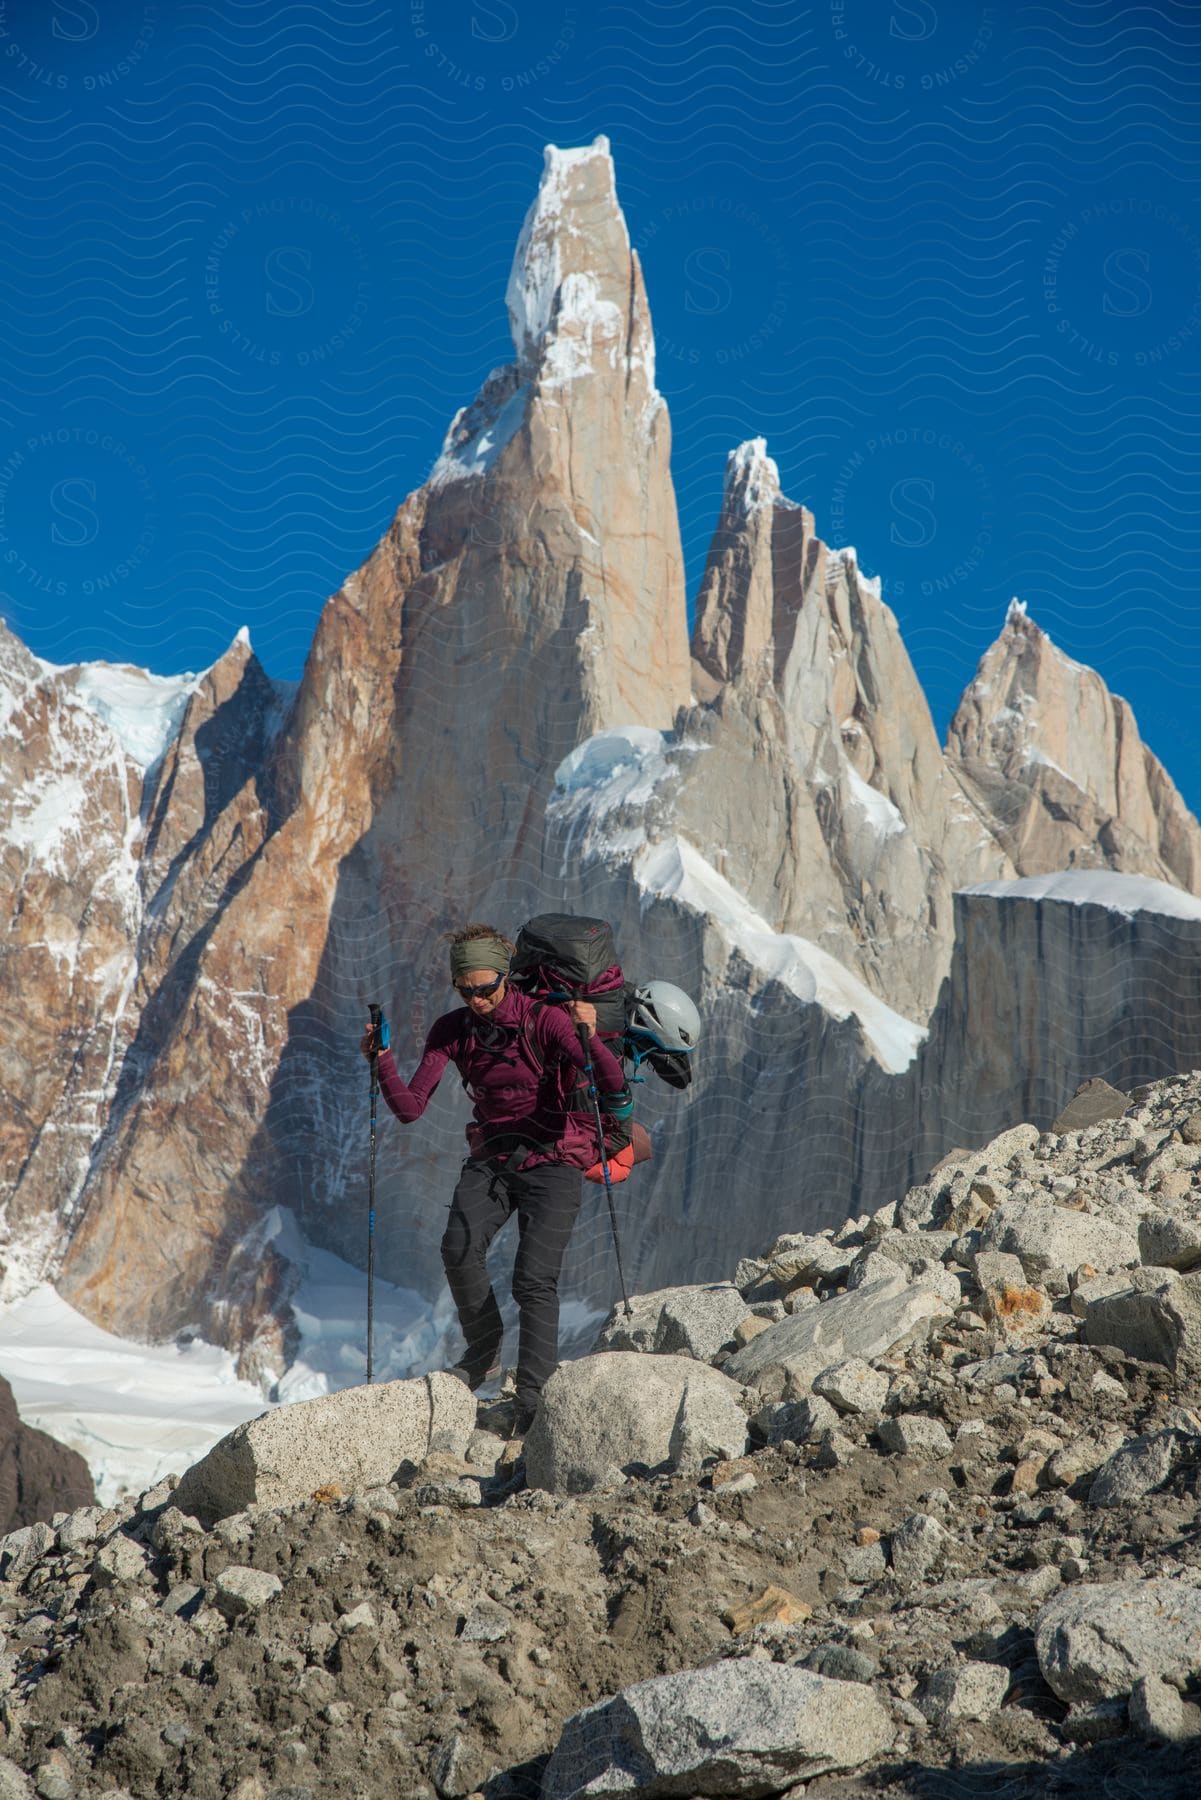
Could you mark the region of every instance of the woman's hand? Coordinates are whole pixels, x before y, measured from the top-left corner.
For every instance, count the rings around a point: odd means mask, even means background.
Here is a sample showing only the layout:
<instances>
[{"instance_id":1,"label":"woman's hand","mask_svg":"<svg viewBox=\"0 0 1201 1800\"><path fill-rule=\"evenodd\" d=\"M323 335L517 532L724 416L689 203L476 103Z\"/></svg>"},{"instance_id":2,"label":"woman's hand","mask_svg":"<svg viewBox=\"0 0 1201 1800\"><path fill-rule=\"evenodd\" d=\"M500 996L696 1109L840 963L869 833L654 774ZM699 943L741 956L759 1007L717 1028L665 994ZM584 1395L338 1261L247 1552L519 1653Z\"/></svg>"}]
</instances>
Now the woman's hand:
<instances>
[{"instance_id":1,"label":"woman's hand","mask_svg":"<svg viewBox=\"0 0 1201 1800\"><path fill-rule=\"evenodd\" d=\"M389 1035L387 1022L382 1019L378 1029L369 1022L360 1041L360 1052L366 1057L370 1059L389 1046Z\"/></svg>"},{"instance_id":2,"label":"woman's hand","mask_svg":"<svg viewBox=\"0 0 1201 1800\"><path fill-rule=\"evenodd\" d=\"M590 1037L595 1034L597 1021L596 1009L594 1005L584 1000L574 999L567 1002L567 1009L574 1025L586 1027Z\"/></svg>"}]
</instances>

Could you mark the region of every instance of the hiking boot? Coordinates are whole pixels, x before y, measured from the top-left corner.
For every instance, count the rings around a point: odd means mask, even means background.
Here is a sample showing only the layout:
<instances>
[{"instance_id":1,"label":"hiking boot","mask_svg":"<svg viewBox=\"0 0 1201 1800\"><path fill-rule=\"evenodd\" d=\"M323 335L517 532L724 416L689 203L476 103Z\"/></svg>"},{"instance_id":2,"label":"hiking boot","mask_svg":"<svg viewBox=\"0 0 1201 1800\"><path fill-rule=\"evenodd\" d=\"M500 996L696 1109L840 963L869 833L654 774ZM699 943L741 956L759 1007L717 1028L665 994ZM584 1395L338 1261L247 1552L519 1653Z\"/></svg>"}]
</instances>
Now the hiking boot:
<instances>
[{"instance_id":1,"label":"hiking boot","mask_svg":"<svg viewBox=\"0 0 1201 1800\"><path fill-rule=\"evenodd\" d=\"M497 1400L481 1412L480 1422L483 1429L510 1439L523 1438L536 1413L536 1403L526 1403L513 1396Z\"/></svg>"},{"instance_id":2,"label":"hiking boot","mask_svg":"<svg viewBox=\"0 0 1201 1800\"><path fill-rule=\"evenodd\" d=\"M500 1373L501 1365L498 1358L483 1374L462 1363L454 1365L444 1372L461 1381L473 1392L495 1379Z\"/></svg>"}]
</instances>

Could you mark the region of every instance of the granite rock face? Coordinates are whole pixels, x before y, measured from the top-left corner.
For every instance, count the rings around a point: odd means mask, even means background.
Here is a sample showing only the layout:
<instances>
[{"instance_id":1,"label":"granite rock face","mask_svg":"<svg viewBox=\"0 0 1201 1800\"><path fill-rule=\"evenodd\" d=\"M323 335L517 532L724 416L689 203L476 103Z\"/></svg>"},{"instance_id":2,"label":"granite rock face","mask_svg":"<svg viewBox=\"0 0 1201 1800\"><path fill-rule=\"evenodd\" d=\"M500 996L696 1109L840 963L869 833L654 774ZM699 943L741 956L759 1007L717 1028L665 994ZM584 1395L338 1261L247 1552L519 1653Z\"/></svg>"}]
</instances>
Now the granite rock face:
<instances>
[{"instance_id":1,"label":"granite rock face","mask_svg":"<svg viewBox=\"0 0 1201 1800\"><path fill-rule=\"evenodd\" d=\"M1151 876L1196 892L1201 881L1201 830L1160 762L1142 741L1129 703L1111 693L1099 675L1060 652L1019 603L1013 603L1000 638L985 655L951 722L946 752L965 789L1021 875L1036 875L1069 868L1111 869Z\"/></svg>"},{"instance_id":2,"label":"granite rock face","mask_svg":"<svg viewBox=\"0 0 1201 1800\"><path fill-rule=\"evenodd\" d=\"M831 954L900 1012L917 1018L929 1011L950 957L952 886L1014 874L1009 858L984 831L941 753L928 707L879 583L862 575L853 552L832 550L818 537L811 512L782 495L776 466L760 438L741 445L728 459L722 507L701 587L693 636L694 686L701 703L681 723L681 734L707 747L682 780L675 808L684 834L699 845L721 845L717 869L776 931L799 935Z\"/></svg>"}]
</instances>

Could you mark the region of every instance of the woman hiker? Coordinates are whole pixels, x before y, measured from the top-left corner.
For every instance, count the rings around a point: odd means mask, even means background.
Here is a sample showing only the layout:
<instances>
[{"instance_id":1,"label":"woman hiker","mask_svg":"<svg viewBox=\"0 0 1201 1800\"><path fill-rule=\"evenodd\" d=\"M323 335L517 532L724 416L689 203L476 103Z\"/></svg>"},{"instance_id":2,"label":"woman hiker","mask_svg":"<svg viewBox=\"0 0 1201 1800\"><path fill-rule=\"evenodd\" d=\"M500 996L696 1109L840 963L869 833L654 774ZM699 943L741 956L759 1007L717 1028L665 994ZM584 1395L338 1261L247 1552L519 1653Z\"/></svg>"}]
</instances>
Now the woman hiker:
<instances>
[{"instance_id":1,"label":"woman hiker","mask_svg":"<svg viewBox=\"0 0 1201 1800\"><path fill-rule=\"evenodd\" d=\"M380 1046L370 1025L359 1045L366 1056L378 1053L379 1088L392 1112L406 1125L421 1117L449 1062L454 1062L474 1103L474 1121L466 1128L469 1154L461 1169L440 1250L466 1343L463 1359L451 1371L474 1390L497 1372L504 1325L484 1262L492 1239L515 1211L520 1235L511 1288L521 1318L513 1432L522 1434L533 1415L541 1388L558 1363L559 1273L581 1199L583 1170L597 1161L597 1143L592 1116L568 1110L564 1095L586 1064L577 1026L592 1033L589 1049L599 1096L629 1097L621 1064L595 1034L596 1008L583 1000L547 1005L519 991L506 980L515 946L492 926L473 923L450 938L450 976L463 1005L439 1017L428 1034L421 1061L407 1085L399 1076L390 1049Z\"/></svg>"}]
</instances>

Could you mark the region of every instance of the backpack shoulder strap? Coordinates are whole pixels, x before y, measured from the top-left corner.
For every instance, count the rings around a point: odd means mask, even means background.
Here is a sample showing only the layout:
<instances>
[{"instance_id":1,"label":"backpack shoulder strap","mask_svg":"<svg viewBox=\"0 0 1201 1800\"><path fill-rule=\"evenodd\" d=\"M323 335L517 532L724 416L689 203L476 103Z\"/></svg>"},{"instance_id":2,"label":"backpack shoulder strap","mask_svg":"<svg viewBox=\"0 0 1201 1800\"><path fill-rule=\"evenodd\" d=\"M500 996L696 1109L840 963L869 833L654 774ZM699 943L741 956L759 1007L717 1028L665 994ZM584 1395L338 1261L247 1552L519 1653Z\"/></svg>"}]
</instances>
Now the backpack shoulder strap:
<instances>
[{"instance_id":1,"label":"backpack shoulder strap","mask_svg":"<svg viewBox=\"0 0 1201 1800\"><path fill-rule=\"evenodd\" d=\"M537 1042L534 1022L548 1003L545 998L536 998L529 1011L521 1021L518 1032L518 1047L525 1056L527 1062L536 1074L542 1076L546 1066L546 1060Z\"/></svg>"}]
</instances>

